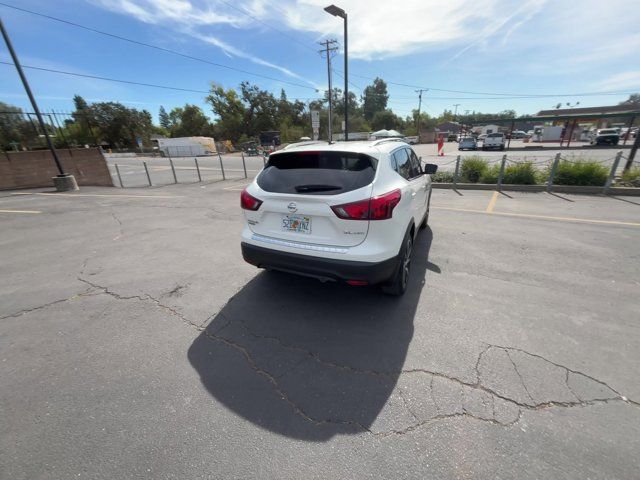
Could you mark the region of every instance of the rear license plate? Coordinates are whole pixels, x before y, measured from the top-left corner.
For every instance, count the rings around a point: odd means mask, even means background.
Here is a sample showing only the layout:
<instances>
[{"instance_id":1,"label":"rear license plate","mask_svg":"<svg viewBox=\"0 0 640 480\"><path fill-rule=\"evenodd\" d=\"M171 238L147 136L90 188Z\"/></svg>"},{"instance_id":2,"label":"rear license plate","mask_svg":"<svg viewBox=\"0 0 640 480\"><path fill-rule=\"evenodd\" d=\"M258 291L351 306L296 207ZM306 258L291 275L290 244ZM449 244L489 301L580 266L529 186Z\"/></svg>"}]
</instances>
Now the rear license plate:
<instances>
[{"instance_id":1,"label":"rear license plate","mask_svg":"<svg viewBox=\"0 0 640 480\"><path fill-rule=\"evenodd\" d=\"M281 227L283 231L296 232L298 233L309 234L311 233L311 218L307 216L293 215L283 215Z\"/></svg>"}]
</instances>

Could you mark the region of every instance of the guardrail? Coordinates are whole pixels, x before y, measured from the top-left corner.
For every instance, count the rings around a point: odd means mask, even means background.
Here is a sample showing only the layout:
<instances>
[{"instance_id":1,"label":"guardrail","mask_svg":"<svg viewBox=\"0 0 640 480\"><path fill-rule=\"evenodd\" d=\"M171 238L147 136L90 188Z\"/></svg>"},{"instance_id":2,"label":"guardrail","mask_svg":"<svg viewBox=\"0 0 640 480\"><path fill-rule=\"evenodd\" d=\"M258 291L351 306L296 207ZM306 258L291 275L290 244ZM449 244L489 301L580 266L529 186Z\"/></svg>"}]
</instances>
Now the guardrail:
<instances>
[{"instance_id":1,"label":"guardrail","mask_svg":"<svg viewBox=\"0 0 640 480\"><path fill-rule=\"evenodd\" d=\"M633 160L629 168L627 163L621 176L619 172L626 158L622 151L618 151L614 156L603 159L588 159L571 156L564 156L560 153L550 157L535 157L527 156L516 159L505 154L501 158L483 157L475 155L464 157L458 154L455 159L445 162L438 162L437 158L429 161L434 161L442 168L434 179L434 188L440 188L483 189L535 191L570 191L589 193L611 194L614 189L619 194L624 187L625 194L640 194L640 190L637 179L631 185L623 180L627 173L633 168L640 168L640 162ZM560 164L593 164L609 167L606 176L604 168L596 167L600 170L599 175L600 181L593 183L567 183L566 167L563 181L557 182ZM483 176L493 181L464 181L463 177L464 161L473 158L485 165L486 173L493 172ZM528 164L529 171L535 170L534 181L522 182L516 182L506 185L505 178L510 166ZM638 177L635 173L633 178Z\"/></svg>"},{"instance_id":2,"label":"guardrail","mask_svg":"<svg viewBox=\"0 0 640 480\"><path fill-rule=\"evenodd\" d=\"M238 156L224 158L222 154L218 153L212 156L185 158L186 157L172 158L171 156L151 158L132 163L121 163L109 162L112 169L112 175L117 178L113 183L122 188L148 187L182 183L196 183L216 180L221 181L243 179L248 179L247 160L243 152ZM253 162L254 172L263 168L266 162L265 158ZM183 173L177 173L182 170L193 172L187 176Z\"/></svg>"}]
</instances>

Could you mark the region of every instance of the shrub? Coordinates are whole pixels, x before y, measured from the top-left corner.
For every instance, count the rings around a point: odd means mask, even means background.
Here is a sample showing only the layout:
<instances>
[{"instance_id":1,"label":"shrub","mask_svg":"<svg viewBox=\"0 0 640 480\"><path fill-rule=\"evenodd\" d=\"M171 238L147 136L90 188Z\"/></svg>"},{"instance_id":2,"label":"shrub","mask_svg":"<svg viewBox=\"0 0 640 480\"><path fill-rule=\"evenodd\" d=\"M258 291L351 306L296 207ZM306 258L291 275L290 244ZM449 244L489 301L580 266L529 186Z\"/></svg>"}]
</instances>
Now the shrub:
<instances>
[{"instance_id":1,"label":"shrub","mask_svg":"<svg viewBox=\"0 0 640 480\"><path fill-rule=\"evenodd\" d=\"M505 169L503 181L504 184L511 184L532 185L536 183L536 171L532 162L525 162L523 163L508 165Z\"/></svg>"},{"instance_id":2,"label":"shrub","mask_svg":"<svg viewBox=\"0 0 640 480\"><path fill-rule=\"evenodd\" d=\"M436 183L453 183L454 181L454 176L455 176L454 172L453 172L444 171L440 172L435 173L437 174L431 175L431 180Z\"/></svg>"},{"instance_id":3,"label":"shrub","mask_svg":"<svg viewBox=\"0 0 640 480\"><path fill-rule=\"evenodd\" d=\"M488 168L488 164L487 161L478 156L471 156L465 158L462 162L460 172L462 181L473 183L477 183Z\"/></svg>"},{"instance_id":4,"label":"shrub","mask_svg":"<svg viewBox=\"0 0 640 480\"><path fill-rule=\"evenodd\" d=\"M640 187L640 167L635 167L622 174L622 180L621 184L625 186L636 187Z\"/></svg>"},{"instance_id":5,"label":"shrub","mask_svg":"<svg viewBox=\"0 0 640 480\"><path fill-rule=\"evenodd\" d=\"M558 164L553 181L554 184L565 185L596 186L603 186L609 174L609 168L593 161L583 162L573 162L563 161Z\"/></svg>"},{"instance_id":6,"label":"shrub","mask_svg":"<svg viewBox=\"0 0 640 480\"><path fill-rule=\"evenodd\" d=\"M491 184L497 184L499 179L500 165L498 164L494 164L485 170L480 177L480 183Z\"/></svg>"}]
</instances>

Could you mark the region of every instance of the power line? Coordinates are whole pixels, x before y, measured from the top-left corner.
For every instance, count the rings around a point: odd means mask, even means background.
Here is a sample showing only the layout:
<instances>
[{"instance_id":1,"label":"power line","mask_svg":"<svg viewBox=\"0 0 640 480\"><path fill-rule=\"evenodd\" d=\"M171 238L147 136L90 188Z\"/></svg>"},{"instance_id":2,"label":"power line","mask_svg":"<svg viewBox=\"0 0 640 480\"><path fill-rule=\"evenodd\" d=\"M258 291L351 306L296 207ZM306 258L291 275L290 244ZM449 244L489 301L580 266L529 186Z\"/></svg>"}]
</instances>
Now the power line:
<instances>
[{"instance_id":1,"label":"power line","mask_svg":"<svg viewBox=\"0 0 640 480\"><path fill-rule=\"evenodd\" d=\"M48 72L73 76L96 79L113 82L137 85L156 88L188 92L209 94L209 91L191 89L154 84L112 78L86 74L83 74L39 67L34 66L22 65L23 68ZM0 61L0 64L14 66L11 62Z\"/></svg>"},{"instance_id":2,"label":"power line","mask_svg":"<svg viewBox=\"0 0 640 480\"><path fill-rule=\"evenodd\" d=\"M0 5L9 8L59 22L123 41L168 53L222 68L253 76L307 89L316 90L314 87L269 76L245 70L186 54L174 50L128 38L123 36L99 30L80 24L48 15L18 7L0 1Z\"/></svg>"},{"instance_id":3,"label":"power line","mask_svg":"<svg viewBox=\"0 0 640 480\"><path fill-rule=\"evenodd\" d=\"M615 95L621 95L634 93L630 91L606 92L592 92L574 93L552 94L525 94L477 92L471 91L455 90L443 89L432 87L408 84L384 80L387 84L405 87L415 89L426 89L443 92L476 95L487 95L511 98L538 98L561 97L588 96ZM456 97L441 97L441 99L475 99L475 97ZM369 80L375 80L375 78L365 76L351 73L354 76ZM488 99L495 99L493 98L485 98ZM437 97L429 97L433 98Z\"/></svg>"},{"instance_id":4,"label":"power line","mask_svg":"<svg viewBox=\"0 0 640 480\"><path fill-rule=\"evenodd\" d=\"M136 85L155 88L187 92L206 94L212 93L209 91L192 89L155 84L128 80L85 74L78 73L27 65L22 65L23 68L34 70L79 77L88 78L112 82ZM321 97L302 97L300 98L292 98L292 100L315 100ZM0 64L4 65L13 66L14 64L10 62L0 61Z\"/></svg>"}]
</instances>

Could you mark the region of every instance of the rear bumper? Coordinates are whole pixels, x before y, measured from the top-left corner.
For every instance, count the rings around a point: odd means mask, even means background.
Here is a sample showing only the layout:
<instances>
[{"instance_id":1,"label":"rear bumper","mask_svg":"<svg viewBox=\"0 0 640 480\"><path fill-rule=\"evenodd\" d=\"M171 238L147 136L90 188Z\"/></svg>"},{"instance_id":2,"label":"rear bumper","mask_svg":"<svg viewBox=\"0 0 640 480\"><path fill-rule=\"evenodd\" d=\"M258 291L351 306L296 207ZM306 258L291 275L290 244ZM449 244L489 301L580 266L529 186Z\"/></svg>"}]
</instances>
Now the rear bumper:
<instances>
[{"instance_id":1,"label":"rear bumper","mask_svg":"<svg viewBox=\"0 0 640 480\"><path fill-rule=\"evenodd\" d=\"M376 263L330 259L286 252L257 246L242 242L241 245L243 257L245 261L260 268L273 269L313 277L325 281L343 281L352 280L366 282L370 284L377 284L389 280L395 273L399 260L395 257Z\"/></svg>"}]
</instances>

